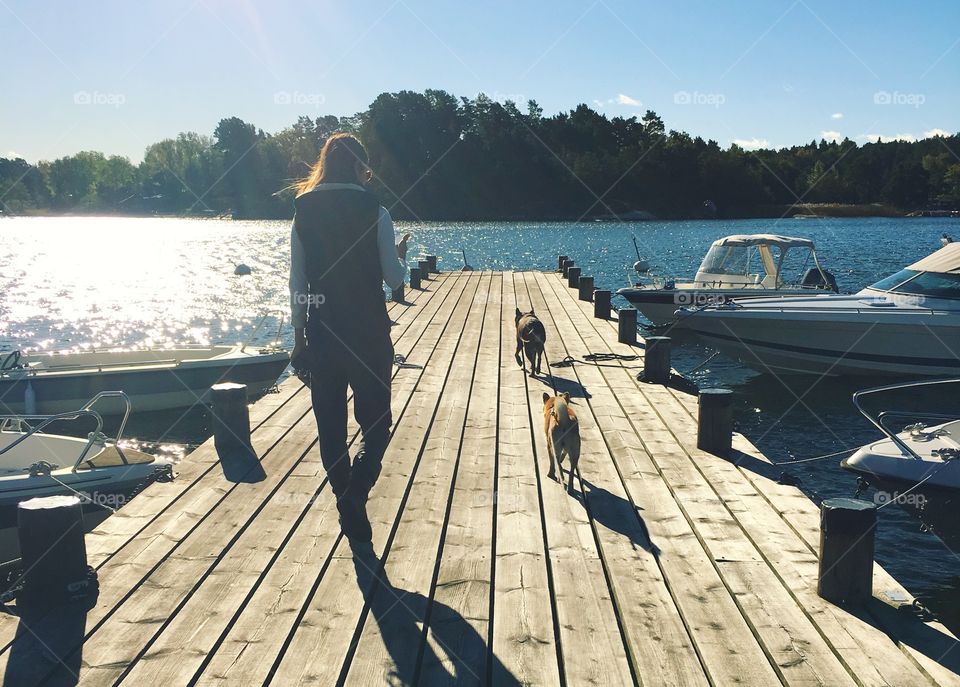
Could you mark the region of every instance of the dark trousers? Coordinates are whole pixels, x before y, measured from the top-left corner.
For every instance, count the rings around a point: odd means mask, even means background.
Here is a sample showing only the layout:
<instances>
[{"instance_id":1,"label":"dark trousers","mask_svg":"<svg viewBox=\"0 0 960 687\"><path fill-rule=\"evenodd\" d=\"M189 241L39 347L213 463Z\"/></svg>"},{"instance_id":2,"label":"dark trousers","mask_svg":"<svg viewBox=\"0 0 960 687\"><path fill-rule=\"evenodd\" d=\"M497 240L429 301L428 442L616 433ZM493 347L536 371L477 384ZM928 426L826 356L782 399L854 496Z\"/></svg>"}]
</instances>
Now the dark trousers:
<instances>
[{"instance_id":1,"label":"dark trousers","mask_svg":"<svg viewBox=\"0 0 960 687\"><path fill-rule=\"evenodd\" d=\"M349 492L364 500L379 476L392 422L390 402L393 355L393 347L388 334L359 340L353 345L324 336L315 337L309 345L313 361L311 391L313 408L318 427L320 454L333 492L339 498ZM347 443L347 386L353 391L354 415L362 434L362 446L351 466Z\"/></svg>"}]
</instances>

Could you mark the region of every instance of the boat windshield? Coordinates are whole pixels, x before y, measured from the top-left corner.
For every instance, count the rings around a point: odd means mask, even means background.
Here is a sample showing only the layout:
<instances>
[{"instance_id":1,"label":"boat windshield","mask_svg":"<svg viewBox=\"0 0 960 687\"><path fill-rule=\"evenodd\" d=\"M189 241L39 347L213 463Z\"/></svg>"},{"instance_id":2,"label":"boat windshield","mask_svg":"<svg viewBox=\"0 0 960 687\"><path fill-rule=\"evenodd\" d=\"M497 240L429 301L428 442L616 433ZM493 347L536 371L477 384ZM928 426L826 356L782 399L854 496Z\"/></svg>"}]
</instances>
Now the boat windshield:
<instances>
[{"instance_id":1,"label":"boat windshield","mask_svg":"<svg viewBox=\"0 0 960 687\"><path fill-rule=\"evenodd\" d=\"M869 288L895 293L904 293L939 298L960 299L960 274L931 272L924 272L908 269L904 269L874 284Z\"/></svg>"},{"instance_id":2,"label":"boat windshield","mask_svg":"<svg viewBox=\"0 0 960 687\"><path fill-rule=\"evenodd\" d=\"M718 275L729 275L746 276L762 271L768 274L776 273L776 263L768 246L714 246L710 248L700 267L700 272Z\"/></svg>"},{"instance_id":3,"label":"boat windshield","mask_svg":"<svg viewBox=\"0 0 960 687\"><path fill-rule=\"evenodd\" d=\"M711 246L700 266L698 275L726 275L739 277L750 283L763 283L767 286L778 286L784 283L785 277L791 278L796 271L798 278L811 263L812 251L807 248L788 247L763 244L743 246L717 245Z\"/></svg>"}]
</instances>

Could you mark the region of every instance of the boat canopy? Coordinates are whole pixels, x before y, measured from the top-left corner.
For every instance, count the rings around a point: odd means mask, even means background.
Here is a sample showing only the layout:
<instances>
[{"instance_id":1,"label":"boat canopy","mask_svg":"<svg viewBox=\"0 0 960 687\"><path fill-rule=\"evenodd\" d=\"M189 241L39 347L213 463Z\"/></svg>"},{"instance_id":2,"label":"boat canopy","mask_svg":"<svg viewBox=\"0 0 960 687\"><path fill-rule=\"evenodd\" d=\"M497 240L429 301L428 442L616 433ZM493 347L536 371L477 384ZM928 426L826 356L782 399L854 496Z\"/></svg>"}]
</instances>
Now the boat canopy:
<instances>
[{"instance_id":1,"label":"boat canopy","mask_svg":"<svg viewBox=\"0 0 960 687\"><path fill-rule=\"evenodd\" d=\"M946 246L924 258L908 266L906 269L921 272L952 273L960 273L960 243L948 243Z\"/></svg>"},{"instance_id":2,"label":"boat canopy","mask_svg":"<svg viewBox=\"0 0 960 687\"><path fill-rule=\"evenodd\" d=\"M740 235L731 235L717 240L713 242L712 246L742 247L764 245L781 247L782 248L805 247L813 249L815 245L811 239L792 237L770 234L742 234Z\"/></svg>"},{"instance_id":3,"label":"boat canopy","mask_svg":"<svg viewBox=\"0 0 960 687\"><path fill-rule=\"evenodd\" d=\"M760 285L767 288L780 288L782 284L781 273L787 253L794 248L805 248L813 258L815 265L819 268L813 243L811 239L790 237L768 234L755 234L751 235L733 235L722 238L713 242L700 266L695 281L702 282L724 281L729 286L739 283L743 285ZM760 265L755 264L758 257Z\"/></svg>"}]
</instances>

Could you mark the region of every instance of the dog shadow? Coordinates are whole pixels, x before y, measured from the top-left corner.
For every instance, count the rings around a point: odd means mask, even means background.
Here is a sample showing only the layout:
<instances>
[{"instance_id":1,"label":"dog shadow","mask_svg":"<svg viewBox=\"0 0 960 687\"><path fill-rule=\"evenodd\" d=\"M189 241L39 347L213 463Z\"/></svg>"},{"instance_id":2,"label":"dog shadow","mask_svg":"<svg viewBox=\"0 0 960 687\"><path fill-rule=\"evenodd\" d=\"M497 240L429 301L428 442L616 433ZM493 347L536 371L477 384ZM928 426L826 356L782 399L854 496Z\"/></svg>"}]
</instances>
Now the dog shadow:
<instances>
[{"instance_id":1,"label":"dog shadow","mask_svg":"<svg viewBox=\"0 0 960 687\"><path fill-rule=\"evenodd\" d=\"M589 399L592 397L588 390L581 384L576 381L556 376L552 374L545 374L538 378L547 386L551 387L556 395L565 393L569 393L571 398L578 398Z\"/></svg>"},{"instance_id":2,"label":"dog shadow","mask_svg":"<svg viewBox=\"0 0 960 687\"><path fill-rule=\"evenodd\" d=\"M635 506L625 499L615 495L605 489L594 484L581 476L580 481L581 489L570 495L583 505L593 520L608 529L628 538L634 547L640 547L657 558L661 551L652 540L648 529L641 513L642 508ZM561 469L561 479L565 470Z\"/></svg>"}]
</instances>

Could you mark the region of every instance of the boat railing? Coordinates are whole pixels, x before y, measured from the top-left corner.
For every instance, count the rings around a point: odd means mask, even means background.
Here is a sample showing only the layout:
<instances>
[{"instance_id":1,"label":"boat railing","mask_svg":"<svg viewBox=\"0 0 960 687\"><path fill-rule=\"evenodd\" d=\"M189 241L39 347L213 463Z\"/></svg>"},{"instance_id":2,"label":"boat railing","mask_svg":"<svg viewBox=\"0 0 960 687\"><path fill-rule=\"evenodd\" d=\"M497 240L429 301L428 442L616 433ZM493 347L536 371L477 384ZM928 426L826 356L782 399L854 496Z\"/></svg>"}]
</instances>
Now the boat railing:
<instances>
[{"instance_id":1,"label":"boat railing","mask_svg":"<svg viewBox=\"0 0 960 687\"><path fill-rule=\"evenodd\" d=\"M83 417L92 417L96 423L96 429L89 433L87 443L71 469L76 471L90 451L94 444L105 439L103 432L103 419L100 413L92 409L97 402L105 398L119 398L123 401L125 408L122 420L114 441L114 445L122 461L127 464L127 459L119 443L131 411L131 404L128 396L123 391L102 391L77 410L49 415L0 414L0 428L24 433L21 436L0 450L1 456L32 436L39 433L46 427L57 421L73 421ZM23 431L26 426L27 432Z\"/></svg>"},{"instance_id":2,"label":"boat railing","mask_svg":"<svg viewBox=\"0 0 960 687\"><path fill-rule=\"evenodd\" d=\"M857 410L873 425L892 441L906 455L918 460L924 459L898 436L905 429L893 430L887 427L884 421L890 418L909 418L915 421L922 419L935 421L943 423L956 420L958 416L915 411L885 410L875 416L865 409L861 403L862 398L869 395L900 390L960 383L960 379L953 378L949 379L929 380L892 384L858 391L853 394L852 401Z\"/></svg>"},{"instance_id":3,"label":"boat railing","mask_svg":"<svg viewBox=\"0 0 960 687\"><path fill-rule=\"evenodd\" d=\"M264 311L249 337L241 346L240 351L245 352L246 348L252 344L266 324L268 318L272 315L279 314L279 324L275 335L273 341L270 346L275 347L279 346L280 337L285 320L286 313L282 310L276 309Z\"/></svg>"}]
</instances>

